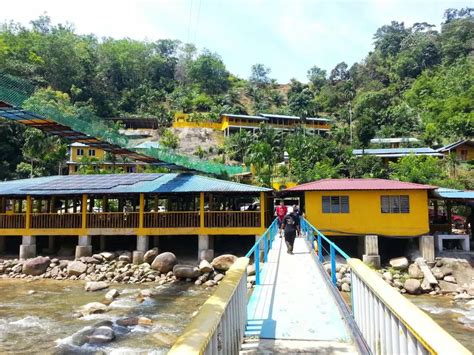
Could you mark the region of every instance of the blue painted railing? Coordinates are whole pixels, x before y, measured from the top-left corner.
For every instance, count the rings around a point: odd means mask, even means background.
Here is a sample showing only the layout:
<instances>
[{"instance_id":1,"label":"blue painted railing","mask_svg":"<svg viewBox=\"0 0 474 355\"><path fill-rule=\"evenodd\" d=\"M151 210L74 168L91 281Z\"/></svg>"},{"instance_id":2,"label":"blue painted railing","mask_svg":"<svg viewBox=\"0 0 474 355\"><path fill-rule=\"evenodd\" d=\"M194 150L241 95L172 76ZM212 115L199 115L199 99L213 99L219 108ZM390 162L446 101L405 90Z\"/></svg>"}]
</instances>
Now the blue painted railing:
<instances>
[{"instance_id":1,"label":"blue painted railing","mask_svg":"<svg viewBox=\"0 0 474 355\"><path fill-rule=\"evenodd\" d=\"M302 231L306 236L307 241L309 242L313 250L316 250L317 245L317 253L319 262L323 263L325 261L325 257L323 251L326 251L329 256L329 259L331 267L331 281L335 286L337 282L336 273L336 252L339 253L346 261L351 257L347 254L315 227L303 217L301 217L300 222ZM330 246L328 251L324 246L323 241ZM315 246L315 240L317 243Z\"/></svg>"},{"instance_id":2,"label":"blue painted railing","mask_svg":"<svg viewBox=\"0 0 474 355\"><path fill-rule=\"evenodd\" d=\"M277 219L275 219L270 226L256 242L253 246L248 252L245 257L249 258L253 255L254 262L255 266L255 284L258 285L260 284L260 273L261 275L260 264L261 250L263 247L263 263L267 262L269 253L271 249L273 241L278 232L278 226Z\"/></svg>"}]
</instances>

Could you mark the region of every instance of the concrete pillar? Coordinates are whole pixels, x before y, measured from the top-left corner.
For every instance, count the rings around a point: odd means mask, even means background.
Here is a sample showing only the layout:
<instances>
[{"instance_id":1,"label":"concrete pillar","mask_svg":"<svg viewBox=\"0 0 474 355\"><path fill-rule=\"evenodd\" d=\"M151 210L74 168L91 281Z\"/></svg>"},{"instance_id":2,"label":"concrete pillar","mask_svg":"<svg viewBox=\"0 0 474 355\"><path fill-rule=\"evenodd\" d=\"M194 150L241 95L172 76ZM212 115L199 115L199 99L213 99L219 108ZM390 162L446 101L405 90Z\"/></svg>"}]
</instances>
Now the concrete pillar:
<instances>
[{"instance_id":1,"label":"concrete pillar","mask_svg":"<svg viewBox=\"0 0 474 355\"><path fill-rule=\"evenodd\" d=\"M377 268L381 268L381 264L378 246L378 236L376 235L367 235L366 234L364 243L365 249L363 256L363 262L367 264L370 264Z\"/></svg>"},{"instance_id":2,"label":"concrete pillar","mask_svg":"<svg viewBox=\"0 0 474 355\"><path fill-rule=\"evenodd\" d=\"M75 254L75 258L77 259L84 256L91 256L92 254L91 236L87 235L83 235L85 236L78 236L78 244L76 247Z\"/></svg>"},{"instance_id":3,"label":"concrete pillar","mask_svg":"<svg viewBox=\"0 0 474 355\"><path fill-rule=\"evenodd\" d=\"M100 236L100 251L106 251L106 236L102 236L104 235Z\"/></svg>"},{"instance_id":4,"label":"concrete pillar","mask_svg":"<svg viewBox=\"0 0 474 355\"><path fill-rule=\"evenodd\" d=\"M434 237L430 235L425 235L427 236L421 236L419 239L419 250L421 255L427 262L431 262L434 261L435 257L435 248Z\"/></svg>"},{"instance_id":5,"label":"concrete pillar","mask_svg":"<svg viewBox=\"0 0 474 355\"><path fill-rule=\"evenodd\" d=\"M36 257L36 237L34 236L23 236L22 239L22 244L20 245L19 258L21 260L23 260Z\"/></svg>"},{"instance_id":6,"label":"concrete pillar","mask_svg":"<svg viewBox=\"0 0 474 355\"><path fill-rule=\"evenodd\" d=\"M149 236L137 236L137 250L133 251L132 258L133 263L136 264L140 264L144 262L144 255L147 250L148 250L149 244Z\"/></svg>"},{"instance_id":7,"label":"concrete pillar","mask_svg":"<svg viewBox=\"0 0 474 355\"><path fill-rule=\"evenodd\" d=\"M205 260L211 262L214 257L214 240L212 236L206 235L199 235L198 238L198 261Z\"/></svg>"}]
</instances>

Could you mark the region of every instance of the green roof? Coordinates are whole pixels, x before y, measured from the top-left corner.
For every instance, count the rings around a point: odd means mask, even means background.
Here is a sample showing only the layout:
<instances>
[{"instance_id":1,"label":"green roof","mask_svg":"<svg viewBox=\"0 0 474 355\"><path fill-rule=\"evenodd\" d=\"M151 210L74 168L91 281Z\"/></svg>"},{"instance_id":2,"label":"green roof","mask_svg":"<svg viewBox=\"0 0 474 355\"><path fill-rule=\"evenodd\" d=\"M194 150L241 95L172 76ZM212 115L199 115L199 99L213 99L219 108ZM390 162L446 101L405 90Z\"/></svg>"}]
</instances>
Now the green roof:
<instances>
[{"instance_id":1,"label":"green roof","mask_svg":"<svg viewBox=\"0 0 474 355\"><path fill-rule=\"evenodd\" d=\"M92 194L118 194L141 193L168 193L229 192L249 193L266 192L271 191L271 189L222 180L188 173L170 173L168 174L109 174L87 175L71 175L46 177L0 182L0 195L63 195Z\"/></svg>"}]
</instances>

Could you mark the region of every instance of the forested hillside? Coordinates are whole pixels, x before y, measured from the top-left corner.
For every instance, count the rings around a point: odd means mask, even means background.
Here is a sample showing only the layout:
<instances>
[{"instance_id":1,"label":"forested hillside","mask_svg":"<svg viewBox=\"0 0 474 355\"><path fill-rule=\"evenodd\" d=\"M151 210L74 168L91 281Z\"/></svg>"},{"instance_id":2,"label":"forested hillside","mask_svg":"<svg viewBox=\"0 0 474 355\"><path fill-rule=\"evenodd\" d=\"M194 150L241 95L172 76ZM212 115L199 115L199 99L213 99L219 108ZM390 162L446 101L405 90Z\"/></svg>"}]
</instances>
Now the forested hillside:
<instances>
[{"instance_id":1,"label":"forested hillside","mask_svg":"<svg viewBox=\"0 0 474 355\"><path fill-rule=\"evenodd\" d=\"M410 27L395 21L378 29L373 38L374 49L358 63L339 63L329 73L315 65L308 69L308 82L277 83L272 77L271 69L260 63L249 68L249 78L239 78L229 72L218 54L177 40L163 39L147 42L128 39L97 38L93 35L77 34L72 25L52 25L48 16L41 17L26 27L13 23L4 24L0 30L0 67L3 72L26 79L40 88L34 99L70 112L101 117L126 116L155 116L163 127L168 127L175 112L206 112L208 117L216 117L221 113L253 114L262 112L297 115L303 117L322 116L334 119L334 127L327 138L310 136L301 130L285 136L264 127L254 135L245 133L232 137L221 147L216 147L221 161L243 162L255 165L257 182L268 185L272 179L291 180L302 182L324 177L361 176L386 177L472 188L474 178L469 167L456 167L456 161L441 162L435 159L409 157L387 168L375 157L353 158L351 148L367 147L372 137L418 137L424 146L436 146L462 138L474 136L474 9L449 9L445 12L439 32L432 24L417 23ZM65 157L66 147L57 137L45 138L42 133L0 120L0 179L40 175L56 174ZM279 166L285 151L289 154L290 165ZM206 159L206 152L197 151L196 155Z\"/></svg>"}]
</instances>

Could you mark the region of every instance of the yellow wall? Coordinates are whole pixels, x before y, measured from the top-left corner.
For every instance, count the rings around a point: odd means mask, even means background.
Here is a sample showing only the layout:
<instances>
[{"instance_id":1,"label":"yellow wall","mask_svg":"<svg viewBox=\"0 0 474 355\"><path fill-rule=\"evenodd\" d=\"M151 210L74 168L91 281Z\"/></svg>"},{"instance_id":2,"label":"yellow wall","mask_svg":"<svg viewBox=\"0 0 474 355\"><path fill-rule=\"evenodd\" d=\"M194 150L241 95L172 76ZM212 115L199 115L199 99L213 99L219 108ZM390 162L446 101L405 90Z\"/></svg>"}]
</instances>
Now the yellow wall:
<instances>
[{"instance_id":1,"label":"yellow wall","mask_svg":"<svg viewBox=\"0 0 474 355\"><path fill-rule=\"evenodd\" d=\"M92 158L96 158L94 159L100 160L104 159L105 153L105 151L101 149L89 147L71 147L71 161L79 162L83 157ZM78 156L77 153L78 149L82 149L85 153L81 156ZM89 156L89 150L95 150L95 156Z\"/></svg>"},{"instance_id":2,"label":"yellow wall","mask_svg":"<svg viewBox=\"0 0 474 355\"><path fill-rule=\"evenodd\" d=\"M335 235L358 234L365 235L369 234L393 236L415 236L429 233L428 198L426 190L407 190L385 191L305 191L305 210L308 220L317 228L327 235ZM380 195L409 195L410 213L381 213L381 204ZM349 196L349 213L322 213L322 196Z\"/></svg>"}]
</instances>

